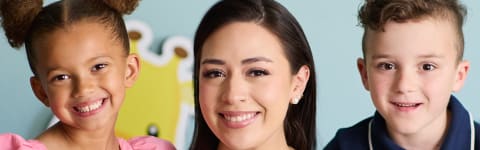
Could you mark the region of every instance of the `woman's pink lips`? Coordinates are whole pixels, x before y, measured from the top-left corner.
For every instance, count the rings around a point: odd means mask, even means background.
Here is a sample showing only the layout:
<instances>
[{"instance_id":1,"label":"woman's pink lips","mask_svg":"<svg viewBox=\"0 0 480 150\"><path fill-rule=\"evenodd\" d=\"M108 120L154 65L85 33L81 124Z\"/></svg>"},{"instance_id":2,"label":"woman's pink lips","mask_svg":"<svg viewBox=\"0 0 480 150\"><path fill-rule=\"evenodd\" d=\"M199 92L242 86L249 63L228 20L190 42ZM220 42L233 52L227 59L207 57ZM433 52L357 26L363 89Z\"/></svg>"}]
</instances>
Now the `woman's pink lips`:
<instances>
[{"instance_id":1,"label":"woman's pink lips","mask_svg":"<svg viewBox=\"0 0 480 150\"><path fill-rule=\"evenodd\" d=\"M240 112L238 111L234 112L231 111L227 112L223 112L219 115L222 119L222 121L225 125L226 127L236 129L243 128L249 125L254 122L260 113L260 112L251 111L245 112Z\"/></svg>"}]
</instances>

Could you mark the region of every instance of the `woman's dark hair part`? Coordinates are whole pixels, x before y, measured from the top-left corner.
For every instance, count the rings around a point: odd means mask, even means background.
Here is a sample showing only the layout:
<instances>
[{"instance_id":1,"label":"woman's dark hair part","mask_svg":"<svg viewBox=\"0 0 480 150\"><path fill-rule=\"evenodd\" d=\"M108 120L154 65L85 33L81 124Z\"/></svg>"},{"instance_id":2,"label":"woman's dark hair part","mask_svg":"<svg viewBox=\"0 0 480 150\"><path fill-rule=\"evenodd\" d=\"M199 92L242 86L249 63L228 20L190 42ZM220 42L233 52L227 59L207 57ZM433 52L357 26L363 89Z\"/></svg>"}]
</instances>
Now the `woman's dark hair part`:
<instances>
[{"instance_id":1,"label":"woman's dark hair part","mask_svg":"<svg viewBox=\"0 0 480 150\"><path fill-rule=\"evenodd\" d=\"M307 65L310 70L310 76L301 100L297 105L290 105L284 123L287 144L295 149L306 150L316 149L316 89L315 68L310 47L302 29L300 25L291 13L280 4L272 0L224 0L217 3L209 9L201 21L196 31L194 42L194 72L193 76L194 84L195 118L195 124L194 137L192 142L191 149L196 150L216 149L219 143L219 140L208 127L201 113L199 102L199 72L202 49L204 42L215 32L221 28L231 23L238 22L251 22L262 26L278 37L283 47L285 55L289 61L292 74L296 74L302 66Z\"/></svg>"},{"instance_id":2,"label":"woman's dark hair part","mask_svg":"<svg viewBox=\"0 0 480 150\"><path fill-rule=\"evenodd\" d=\"M121 15L130 13L135 9L138 4L139 0L64 0L55 2L45 7L42 6L42 0L4 0L0 2L1 7L2 25L4 29L10 45L15 48L20 48L24 43L30 68L35 75L37 75L34 65L36 60L35 53L41 53L41 51L35 49L35 43L54 31L65 28L76 23L83 21L94 21L102 24L111 31L114 39L121 41L125 54L129 54L129 40L124 21Z\"/></svg>"}]
</instances>

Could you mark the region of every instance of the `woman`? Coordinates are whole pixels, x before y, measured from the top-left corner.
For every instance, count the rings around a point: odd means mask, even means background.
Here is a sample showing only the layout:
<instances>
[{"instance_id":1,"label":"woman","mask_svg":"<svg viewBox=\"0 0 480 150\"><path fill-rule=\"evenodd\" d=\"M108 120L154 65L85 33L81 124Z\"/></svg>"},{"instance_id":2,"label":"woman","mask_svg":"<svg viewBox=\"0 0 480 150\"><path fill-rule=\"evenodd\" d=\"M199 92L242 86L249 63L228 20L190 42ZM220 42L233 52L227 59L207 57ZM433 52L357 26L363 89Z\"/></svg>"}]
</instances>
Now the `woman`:
<instances>
[{"instance_id":1,"label":"woman","mask_svg":"<svg viewBox=\"0 0 480 150\"><path fill-rule=\"evenodd\" d=\"M194 80L195 108L196 120L194 137L191 148L195 150L216 149L294 149L307 150L316 148L315 116L316 112L316 92L315 69L311 50L301 27L294 17L280 4L272 0L225 0L217 3L206 13L197 30L194 41Z\"/></svg>"}]
</instances>

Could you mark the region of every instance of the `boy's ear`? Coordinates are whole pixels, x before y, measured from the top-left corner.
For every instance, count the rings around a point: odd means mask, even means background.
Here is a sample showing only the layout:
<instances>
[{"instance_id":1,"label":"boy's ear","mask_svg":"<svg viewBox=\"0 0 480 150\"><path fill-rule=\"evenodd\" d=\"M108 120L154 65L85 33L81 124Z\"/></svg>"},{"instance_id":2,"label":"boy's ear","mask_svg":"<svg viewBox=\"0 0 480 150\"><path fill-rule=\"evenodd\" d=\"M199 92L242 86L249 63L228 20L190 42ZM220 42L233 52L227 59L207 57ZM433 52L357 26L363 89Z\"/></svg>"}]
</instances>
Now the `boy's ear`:
<instances>
[{"instance_id":1,"label":"boy's ear","mask_svg":"<svg viewBox=\"0 0 480 150\"><path fill-rule=\"evenodd\" d=\"M357 61L357 66L359 73L361 77L362 83L364 87L368 92L369 90L368 79L367 70L365 62L365 60L361 58L358 58Z\"/></svg>"},{"instance_id":2,"label":"boy's ear","mask_svg":"<svg viewBox=\"0 0 480 150\"><path fill-rule=\"evenodd\" d=\"M32 76L30 79L30 81L31 87L35 95L45 106L49 107L49 104L48 97L45 92L45 91L42 86L40 80L39 81L38 77Z\"/></svg>"},{"instance_id":3,"label":"boy's ear","mask_svg":"<svg viewBox=\"0 0 480 150\"><path fill-rule=\"evenodd\" d=\"M132 87L135 82L139 73L140 69L140 64L138 55L134 54L130 54L127 58L126 72L125 77L126 80L125 85L127 87Z\"/></svg>"},{"instance_id":4,"label":"boy's ear","mask_svg":"<svg viewBox=\"0 0 480 150\"><path fill-rule=\"evenodd\" d=\"M296 102L291 102L294 104L298 103L298 99L299 101L302 97L310 76L310 69L307 65L303 65L294 76L293 81L294 89L293 89L291 101L295 101L296 99Z\"/></svg>"},{"instance_id":5,"label":"boy's ear","mask_svg":"<svg viewBox=\"0 0 480 150\"><path fill-rule=\"evenodd\" d=\"M466 80L470 65L471 64L467 61L460 61L457 67L455 81L453 89L454 93L455 92L459 91L463 86L465 81Z\"/></svg>"}]
</instances>

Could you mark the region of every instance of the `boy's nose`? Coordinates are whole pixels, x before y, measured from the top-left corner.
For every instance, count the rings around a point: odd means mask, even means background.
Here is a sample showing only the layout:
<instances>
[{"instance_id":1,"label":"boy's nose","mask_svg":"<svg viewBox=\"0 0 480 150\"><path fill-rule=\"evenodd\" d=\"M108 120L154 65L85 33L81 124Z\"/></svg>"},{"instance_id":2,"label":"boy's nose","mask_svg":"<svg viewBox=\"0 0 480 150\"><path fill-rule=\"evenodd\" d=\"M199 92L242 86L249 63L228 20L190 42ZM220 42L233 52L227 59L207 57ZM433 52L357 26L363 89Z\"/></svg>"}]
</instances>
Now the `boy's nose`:
<instances>
[{"instance_id":1,"label":"boy's nose","mask_svg":"<svg viewBox=\"0 0 480 150\"><path fill-rule=\"evenodd\" d=\"M415 89L418 83L417 78L417 76L414 71L407 70L403 69L400 69L397 71L395 85L396 83L395 89L396 87L397 92L402 93L409 93L415 91Z\"/></svg>"},{"instance_id":2,"label":"boy's nose","mask_svg":"<svg viewBox=\"0 0 480 150\"><path fill-rule=\"evenodd\" d=\"M222 99L225 103L232 104L246 101L248 96L247 95L247 90L248 86L245 80L240 76L229 76L231 77L227 77L222 85L223 90L222 95Z\"/></svg>"}]
</instances>

